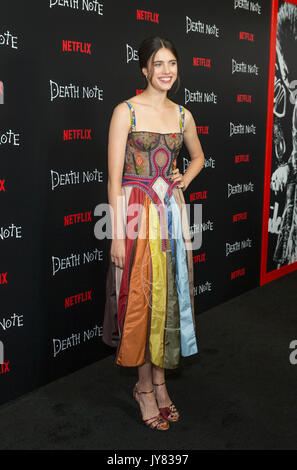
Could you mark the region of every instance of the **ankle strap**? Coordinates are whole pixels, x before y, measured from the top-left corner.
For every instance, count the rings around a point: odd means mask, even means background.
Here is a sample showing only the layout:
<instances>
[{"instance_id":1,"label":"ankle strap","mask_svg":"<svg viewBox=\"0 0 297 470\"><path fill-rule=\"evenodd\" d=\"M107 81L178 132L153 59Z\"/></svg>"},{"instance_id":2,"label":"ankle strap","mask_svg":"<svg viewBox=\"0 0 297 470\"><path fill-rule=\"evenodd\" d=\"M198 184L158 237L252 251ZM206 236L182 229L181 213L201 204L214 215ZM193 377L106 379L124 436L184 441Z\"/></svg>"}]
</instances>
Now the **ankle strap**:
<instances>
[{"instance_id":1,"label":"ankle strap","mask_svg":"<svg viewBox=\"0 0 297 470\"><path fill-rule=\"evenodd\" d=\"M164 382L160 384L155 384L153 383L154 386L158 386L163 385L166 383Z\"/></svg>"},{"instance_id":2,"label":"ankle strap","mask_svg":"<svg viewBox=\"0 0 297 470\"><path fill-rule=\"evenodd\" d=\"M139 391L138 387L137 386L136 384L135 386L136 392L139 394L144 394L153 393L154 391L155 390L149 391Z\"/></svg>"}]
</instances>

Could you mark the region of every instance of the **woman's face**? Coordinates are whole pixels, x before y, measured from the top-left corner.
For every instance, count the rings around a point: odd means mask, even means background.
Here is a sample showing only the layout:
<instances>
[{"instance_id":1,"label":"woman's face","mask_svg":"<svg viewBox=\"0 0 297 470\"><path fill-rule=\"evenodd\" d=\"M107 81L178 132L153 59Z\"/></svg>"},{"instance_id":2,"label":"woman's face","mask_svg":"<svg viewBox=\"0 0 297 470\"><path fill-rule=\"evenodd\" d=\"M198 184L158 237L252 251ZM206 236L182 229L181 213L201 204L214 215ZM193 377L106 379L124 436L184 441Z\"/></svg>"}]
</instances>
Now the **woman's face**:
<instances>
[{"instance_id":1,"label":"woman's face","mask_svg":"<svg viewBox=\"0 0 297 470\"><path fill-rule=\"evenodd\" d=\"M152 63L152 58L149 59L148 64L148 69L143 67L142 71L146 76L148 73L148 79L153 87L162 90L169 90L172 86L177 78L178 70L176 57L174 55L169 49L163 47L157 51L154 58Z\"/></svg>"}]
</instances>

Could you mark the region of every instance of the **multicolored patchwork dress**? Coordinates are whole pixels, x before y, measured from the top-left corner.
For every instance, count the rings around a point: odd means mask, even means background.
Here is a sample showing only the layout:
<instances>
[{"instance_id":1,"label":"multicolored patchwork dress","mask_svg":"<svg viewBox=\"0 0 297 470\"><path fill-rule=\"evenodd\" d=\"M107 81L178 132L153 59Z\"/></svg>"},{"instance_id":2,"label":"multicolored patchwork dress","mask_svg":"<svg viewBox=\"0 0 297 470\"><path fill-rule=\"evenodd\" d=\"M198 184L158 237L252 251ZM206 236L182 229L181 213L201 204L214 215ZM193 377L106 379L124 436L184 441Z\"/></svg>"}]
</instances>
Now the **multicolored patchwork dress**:
<instances>
[{"instance_id":1,"label":"multicolored patchwork dress","mask_svg":"<svg viewBox=\"0 0 297 470\"><path fill-rule=\"evenodd\" d=\"M180 365L180 357L193 355L198 352L194 308L192 248L184 197L182 189L176 186L180 183L170 179L170 173L177 165L177 159L182 146L185 114L183 106L179 105L180 115L180 132L164 134L146 131L136 131L135 109L131 103L126 101L131 113L131 127L127 141L122 182L122 195L125 231L125 262L123 270L110 261L107 273L106 286L106 298L103 328L103 341L110 346L117 347L116 356L116 364L123 366L139 366L148 361L161 368L174 369Z\"/></svg>"}]
</instances>

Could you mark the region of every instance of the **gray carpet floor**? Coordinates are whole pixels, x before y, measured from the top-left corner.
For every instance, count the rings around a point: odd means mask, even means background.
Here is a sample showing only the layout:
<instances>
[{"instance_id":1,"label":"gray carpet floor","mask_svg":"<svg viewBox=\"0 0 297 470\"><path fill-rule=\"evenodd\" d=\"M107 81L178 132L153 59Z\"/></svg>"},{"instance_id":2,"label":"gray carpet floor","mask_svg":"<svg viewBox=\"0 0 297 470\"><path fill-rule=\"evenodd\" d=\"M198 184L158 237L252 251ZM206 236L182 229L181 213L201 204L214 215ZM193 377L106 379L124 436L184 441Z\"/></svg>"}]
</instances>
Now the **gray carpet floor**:
<instances>
[{"instance_id":1,"label":"gray carpet floor","mask_svg":"<svg viewBox=\"0 0 297 470\"><path fill-rule=\"evenodd\" d=\"M0 449L42 449L119 450L158 449L162 450L221 449L296 449L297 387L297 366L289 362L291 340L297 339L297 271L226 302L198 316L199 354L189 358L183 358L181 369L167 372L167 381L170 394L181 414L180 422L172 424L167 432L152 431L142 423L139 409L132 397L132 389L137 377L137 368L123 368L115 365L113 355L27 394L0 407Z\"/></svg>"}]
</instances>

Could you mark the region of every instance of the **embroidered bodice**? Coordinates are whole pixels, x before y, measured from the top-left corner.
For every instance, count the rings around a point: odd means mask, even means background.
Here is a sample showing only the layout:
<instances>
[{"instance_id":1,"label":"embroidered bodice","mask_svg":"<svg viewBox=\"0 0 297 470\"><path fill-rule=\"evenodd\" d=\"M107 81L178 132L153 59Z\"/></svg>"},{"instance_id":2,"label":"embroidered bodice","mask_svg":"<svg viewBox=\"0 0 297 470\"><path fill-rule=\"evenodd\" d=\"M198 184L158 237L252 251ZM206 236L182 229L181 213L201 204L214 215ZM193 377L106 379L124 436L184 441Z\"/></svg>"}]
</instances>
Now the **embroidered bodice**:
<instances>
[{"instance_id":1,"label":"embroidered bodice","mask_svg":"<svg viewBox=\"0 0 297 470\"><path fill-rule=\"evenodd\" d=\"M174 187L179 184L179 181L174 181L169 178L172 171L176 166L177 160L183 141L184 120L185 110L180 104L180 132L176 133L157 133L146 131L135 131L136 123L134 107L127 101L126 101L131 111L131 128L128 135L125 156L125 162L122 182L122 186L134 186L146 193L153 203L157 207L160 220L161 240L161 248L163 252L169 250L167 229L166 214L165 209L173 193Z\"/></svg>"},{"instance_id":2,"label":"embroidered bodice","mask_svg":"<svg viewBox=\"0 0 297 470\"><path fill-rule=\"evenodd\" d=\"M124 175L139 176L147 177L148 176L154 177L161 172L166 179L177 164L177 158L183 143L184 115L185 115L183 106L179 105L180 113L180 132L176 133L156 133L148 131L135 131L136 123L135 110L133 106L130 102L126 101L131 110L131 128L128 136L125 156Z\"/></svg>"}]
</instances>

